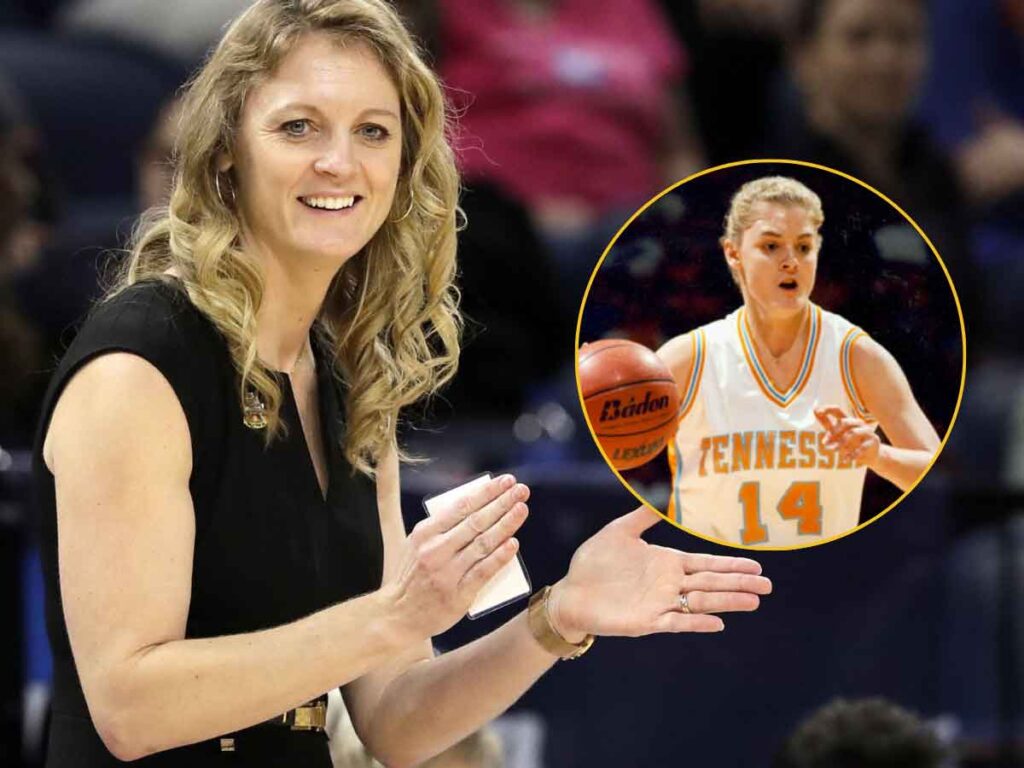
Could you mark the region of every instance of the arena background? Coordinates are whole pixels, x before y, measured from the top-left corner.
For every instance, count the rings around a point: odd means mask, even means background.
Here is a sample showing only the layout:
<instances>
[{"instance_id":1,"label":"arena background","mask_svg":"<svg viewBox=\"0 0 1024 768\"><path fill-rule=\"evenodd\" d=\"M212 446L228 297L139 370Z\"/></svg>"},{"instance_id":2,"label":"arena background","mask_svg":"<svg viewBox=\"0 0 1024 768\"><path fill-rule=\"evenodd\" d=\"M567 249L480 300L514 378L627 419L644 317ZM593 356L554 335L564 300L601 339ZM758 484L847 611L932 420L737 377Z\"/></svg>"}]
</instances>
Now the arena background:
<instances>
[{"instance_id":1,"label":"arena background","mask_svg":"<svg viewBox=\"0 0 1024 768\"><path fill-rule=\"evenodd\" d=\"M722 635L598 641L585 659L558 665L499 722L509 766L763 766L799 720L836 696L884 696L923 714L969 766L1021 765L1024 556L1024 360L1020 340L1024 285L1024 3L1020 0L921 0L931 22L920 34L930 62L924 72L900 63L915 39L903 36L880 57L872 41L892 41L885 25L895 2L827 0L862 14L862 27L823 49L838 54L798 71L797 56L813 50L798 22L799 0L559 0L428 0L399 3L429 50L462 114L462 158L474 145L495 162L475 164L463 199L469 223L460 245L464 308L472 320L461 372L446 398L409 417L405 440L433 463L403 472L404 509L411 524L419 518L421 497L478 471L511 468L533 487L532 517L521 538L523 556L536 586L558 578L582 538L636 503L602 463L580 418L572 370L576 310L595 259L631 212L666 185L704 167L752 157L786 157L824 163L862 178L890 196L929 233L953 274L965 308L970 368L961 413L942 459L895 515L825 548L759 555L776 588L756 615L730 617ZM27 475L36 404L56 359L97 294L106 249L120 245L140 209L160 201L173 135L173 94L244 0L0 0L0 584L0 621L7 651L0 656L0 765L41 765L50 675ZM832 135L812 118L811 102L822 98L867 114L895 144L881 165L869 135ZM437 643L452 648L510 617L519 605L475 622L462 622ZM697 551L725 551L663 523L648 540ZM956 377L956 351L926 349L937 384ZM541 174L572 200L561 208L531 194ZM531 25L500 6L558 11L550 25ZM656 171L625 188L623 155ZM921 321L916 307L891 328ZM501 162L505 150L519 151L520 163Z\"/></svg>"},{"instance_id":2,"label":"arena background","mask_svg":"<svg viewBox=\"0 0 1024 768\"><path fill-rule=\"evenodd\" d=\"M580 318L580 343L609 337L628 338L655 350L670 339L725 316L743 302L730 276L719 244L731 195L749 180L770 175L787 175L805 183L821 197L826 220L821 230L823 240L812 301L860 326L895 356L908 378L917 399L940 436L945 435L959 401L963 364L963 348L958 304L941 265L909 221L878 195L840 175L808 166L779 163L757 163L724 168L693 179L657 199L620 232L592 279ZM664 453L657 461L623 474L632 487L656 508L666 509L671 477ZM869 472L860 521L872 518L900 497L899 489Z\"/></svg>"}]
</instances>

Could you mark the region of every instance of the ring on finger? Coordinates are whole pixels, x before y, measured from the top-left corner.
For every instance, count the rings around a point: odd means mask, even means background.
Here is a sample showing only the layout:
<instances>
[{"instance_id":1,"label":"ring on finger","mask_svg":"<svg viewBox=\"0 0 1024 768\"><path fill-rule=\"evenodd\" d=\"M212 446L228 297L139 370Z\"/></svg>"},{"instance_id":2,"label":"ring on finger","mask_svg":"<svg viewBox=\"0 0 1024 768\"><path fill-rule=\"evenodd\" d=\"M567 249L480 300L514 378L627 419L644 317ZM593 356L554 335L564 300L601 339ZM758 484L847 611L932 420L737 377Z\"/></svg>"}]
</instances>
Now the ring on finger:
<instances>
[{"instance_id":1,"label":"ring on finger","mask_svg":"<svg viewBox=\"0 0 1024 768\"><path fill-rule=\"evenodd\" d=\"M679 595L679 608L681 612L685 614L689 614L694 613L689 604L688 594L684 593Z\"/></svg>"}]
</instances>

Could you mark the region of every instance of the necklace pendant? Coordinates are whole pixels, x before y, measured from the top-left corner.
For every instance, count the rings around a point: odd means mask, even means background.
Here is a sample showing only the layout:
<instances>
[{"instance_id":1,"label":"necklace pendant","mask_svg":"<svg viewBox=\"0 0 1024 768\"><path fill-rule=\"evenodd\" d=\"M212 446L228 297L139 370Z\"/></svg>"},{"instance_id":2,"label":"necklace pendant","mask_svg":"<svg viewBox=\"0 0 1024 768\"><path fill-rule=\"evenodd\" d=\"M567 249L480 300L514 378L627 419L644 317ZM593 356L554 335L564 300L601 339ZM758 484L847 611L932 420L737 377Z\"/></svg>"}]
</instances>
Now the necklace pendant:
<instances>
[{"instance_id":1,"label":"necklace pendant","mask_svg":"<svg viewBox=\"0 0 1024 768\"><path fill-rule=\"evenodd\" d=\"M243 404L243 424L248 428L255 430L260 430L265 429L268 425L268 421L266 415L266 406L258 392L254 390L249 390L245 392Z\"/></svg>"}]
</instances>

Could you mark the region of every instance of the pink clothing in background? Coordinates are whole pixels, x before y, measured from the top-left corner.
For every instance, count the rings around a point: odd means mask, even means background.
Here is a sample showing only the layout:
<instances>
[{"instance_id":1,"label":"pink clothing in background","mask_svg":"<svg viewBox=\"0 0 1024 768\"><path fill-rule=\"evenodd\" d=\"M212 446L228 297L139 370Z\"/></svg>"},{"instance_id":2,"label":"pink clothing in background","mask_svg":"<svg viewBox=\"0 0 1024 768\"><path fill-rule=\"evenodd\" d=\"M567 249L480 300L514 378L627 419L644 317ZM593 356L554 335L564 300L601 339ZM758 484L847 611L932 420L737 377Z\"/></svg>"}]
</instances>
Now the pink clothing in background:
<instances>
[{"instance_id":1,"label":"pink clothing in background","mask_svg":"<svg viewBox=\"0 0 1024 768\"><path fill-rule=\"evenodd\" d=\"M659 166L670 93L684 71L684 52L669 31L654 3L647 0L555 0L551 14L541 20L529 19L509 0L441 0L441 72L453 103L463 112L455 142L466 180L490 179L529 207L544 199L561 198L587 203L599 212L644 201L664 185Z\"/></svg>"}]
</instances>

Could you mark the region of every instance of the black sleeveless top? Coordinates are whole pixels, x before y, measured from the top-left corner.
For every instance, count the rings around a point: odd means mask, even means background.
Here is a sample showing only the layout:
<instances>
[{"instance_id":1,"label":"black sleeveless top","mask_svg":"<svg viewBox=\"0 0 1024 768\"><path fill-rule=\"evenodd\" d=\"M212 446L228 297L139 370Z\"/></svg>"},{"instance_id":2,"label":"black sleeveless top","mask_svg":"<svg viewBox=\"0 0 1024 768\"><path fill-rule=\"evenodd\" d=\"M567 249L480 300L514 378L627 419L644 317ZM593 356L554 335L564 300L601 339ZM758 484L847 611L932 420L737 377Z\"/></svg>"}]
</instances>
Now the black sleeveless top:
<instances>
[{"instance_id":1,"label":"black sleeveless top","mask_svg":"<svg viewBox=\"0 0 1024 768\"><path fill-rule=\"evenodd\" d=\"M353 472L340 449L344 394L315 342L320 412L329 476L327 499L322 496L308 451L288 378L280 375L284 396L281 414L288 431L266 448L264 432L246 428L238 399L237 379L224 338L176 284L153 281L136 284L94 309L62 360L47 391L34 452L33 481L40 521L48 632L54 659L53 713L47 766L112 766L121 764L106 750L91 722L75 668L62 609L58 575L55 481L42 459L42 446L52 411L65 385L84 364L104 353L123 351L145 358L166 377L182 405L191 434L193 466L189 485L196 519L191 598L185 637L197 638L255 631L286 623L380 586L383 568L383 547L374 481ZM153 766L276 765L330 765L326 739L319 734L262 726L237 734L238 752L221 752L218 739L152 755L139 762Z\"/></svg>"}]
</instances>

